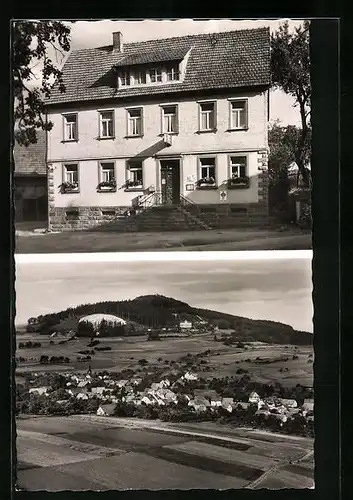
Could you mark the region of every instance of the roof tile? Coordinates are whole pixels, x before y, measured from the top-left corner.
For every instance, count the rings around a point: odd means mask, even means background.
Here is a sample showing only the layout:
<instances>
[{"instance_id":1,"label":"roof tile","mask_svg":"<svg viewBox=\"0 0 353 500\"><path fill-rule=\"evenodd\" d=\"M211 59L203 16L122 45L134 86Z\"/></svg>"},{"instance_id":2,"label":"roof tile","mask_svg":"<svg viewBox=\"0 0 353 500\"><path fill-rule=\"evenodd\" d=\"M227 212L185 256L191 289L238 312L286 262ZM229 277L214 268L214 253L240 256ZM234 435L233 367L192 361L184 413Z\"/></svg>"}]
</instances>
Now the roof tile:
<instances>
[{"instance_id":1,"label":"roof tile","mask_svg":"<svg viewBox=\"0 0 353 500\"><path fill-rule=\"evenodd\" d=\"M110 46L72 51L63 68L63 78L67 91L61 94L57 86L53 88L51 98L47 101L48 105L80 102L109 99L122 99L126 97L189 91L208 90L255 86L268 86L270 82L270 36L268 28L255 29L224 32L216 34L213 42L212 34L193 35L124 44L124 53L118 53ZM185 78L181 83L131 88L126 87L117 90L114 66L133 64L166 60L174 60L186 54L191 49L187 64Z\"/></svg>"},{"instance_id":2,"label":"roof tile","mask_svg":"<svg viewBox=\"0 0 353 500\"><path fill-rule=\"evenodd\" d=\"M28 174L46 175L46 132L40 129L37 133L37 143L27 146L21 146L16 142L15 142L13 154L14 156L15 170L15 174Z\"/></svg>"}]
</instances>

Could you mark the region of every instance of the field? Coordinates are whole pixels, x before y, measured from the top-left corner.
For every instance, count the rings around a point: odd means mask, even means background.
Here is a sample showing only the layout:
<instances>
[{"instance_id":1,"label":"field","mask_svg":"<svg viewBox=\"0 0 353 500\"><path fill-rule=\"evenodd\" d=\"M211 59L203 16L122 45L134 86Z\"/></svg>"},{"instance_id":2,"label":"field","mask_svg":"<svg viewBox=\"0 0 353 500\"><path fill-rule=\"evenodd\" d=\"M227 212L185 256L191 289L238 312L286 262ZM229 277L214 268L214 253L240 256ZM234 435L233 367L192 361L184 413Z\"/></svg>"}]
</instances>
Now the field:
<instances>
[{"instance_id":1,"label":"field","mask_svg":"<svg viewBox=\"0 0 353 500\"><path fill-rule=\"evenodd\" d=\"M277 380L284 386L292 386L299 383L303 385L312 387L313 379L313 366L311 362L313 350L311 346L301 346L271 345L256 343L251 343L246 349L233 346L226 346L220 342L215 342L213 334L201 334L184 338L163 339L159 341L148 341L146 336L123 338L101 338L101 345L109 345L112 350L98 352L93 356L90 363L93 370L105 370L118 372L124 369L140 370L141 374L155 367L164 367L168 370L175 365L170 363L189 353L195 354L211 349L211 354L204 358L206 363L197 365L197 372L204 377L219 377L236 375L238 369L248 370L252 380L264 383L272 383ZM88 362L79 362L75 359L80 355L78 351L87 349L88 339L80 338L61 345L55 339L55 345L49 345L49 337L31 334L18 335L17 342L24 342L29 340L42 342L41 348L17 349L16 355L26 358L27 362L18 362L17 371L23 373L30 371L86 371L88 367ZM65 356L70 358L70 363L62 365L40 365L38 360L43 353L49 356ZM138 363L139 359L146 359L148 363L146 368L141 368ZM266 359L267 363L263 364L257 358ZM293 359L294 354L299 359Z\"/></svg>"},{"instance_id":2,"label":"field","mask_svg":"<svg viewBox=\"0 0 353 500\"><path fill-rule=\"evenodd\" d=\"M172 489L307 488L313 487L313 443L311 439L280 435L245 429L232 429L214 424L179 424L90 416L72 416L68 417L30 417L17 419L17 485L19 489L57 491L62 490L157 489Z\"/></svg>"}]
</instances>

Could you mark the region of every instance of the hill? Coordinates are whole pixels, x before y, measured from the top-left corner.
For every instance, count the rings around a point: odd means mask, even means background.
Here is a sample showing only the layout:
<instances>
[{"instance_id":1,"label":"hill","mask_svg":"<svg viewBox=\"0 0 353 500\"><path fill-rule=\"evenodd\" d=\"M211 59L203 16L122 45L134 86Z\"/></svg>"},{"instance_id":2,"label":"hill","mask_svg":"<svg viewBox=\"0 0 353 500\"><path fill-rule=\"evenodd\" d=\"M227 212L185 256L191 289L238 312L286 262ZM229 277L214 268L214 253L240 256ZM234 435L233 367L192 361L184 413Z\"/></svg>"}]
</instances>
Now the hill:
<instances>
[{"instance_id":1,"label":"hill","mask_svg":"<svg viewBox=\"0 0 353 500\"><path fill-rule=\"evenodd\" d=\"M211 310L195 308L184 302L160 295L144 295L131 300L98 302L94 304L87 304L30 319L26 330L47 334L59 329L65 329L65 325L73 325L78 323L79 319L90 314L106 313L118 316L127 322L126 334L137 334L147 328L177 327L181 321L186 319L196 325L201 325L203 320L210 327L217 327L224 330L232 330L233 340L258 341L281 344L308 345L313 342L313 335L308 332L300 332L285 324L278 322L263 320L255 320Z\"/></svg>"}]
</instances>

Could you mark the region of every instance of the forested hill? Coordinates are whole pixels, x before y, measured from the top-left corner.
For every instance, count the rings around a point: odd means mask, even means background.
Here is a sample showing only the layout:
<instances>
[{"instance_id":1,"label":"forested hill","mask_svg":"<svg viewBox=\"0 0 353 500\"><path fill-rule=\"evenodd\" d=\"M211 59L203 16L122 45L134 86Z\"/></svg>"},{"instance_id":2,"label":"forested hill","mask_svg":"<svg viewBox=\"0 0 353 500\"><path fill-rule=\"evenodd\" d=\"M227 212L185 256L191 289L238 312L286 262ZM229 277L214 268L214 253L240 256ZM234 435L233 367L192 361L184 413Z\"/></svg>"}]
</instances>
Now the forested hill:
<instances>
[{"instance_id":1,"label":"forested hill","mask_svg":"<svg viewBox=\"0 0 353 500\"><path fill-rule=\"evenodd\" d=\"M40 325L41 333L48 333L56 330L60 325L74 328L80 318L87 315L97 313L113 314L125 319L129 323L154 328L171 327L179 325L180 321L188 320L194 323L206 322L210 325L217 326L222 329L233 329L239 339L244 339L285 344L311 344L313 336L307 332L298 332L288 325L282 323L264 320L255 320L211 310L195 308L184 302L172 298L159 295L147 295L137 297L131 300L98 302L93 304L82 305L62 311L30 319L28 323Z\"/></svg>"}]
</instances>

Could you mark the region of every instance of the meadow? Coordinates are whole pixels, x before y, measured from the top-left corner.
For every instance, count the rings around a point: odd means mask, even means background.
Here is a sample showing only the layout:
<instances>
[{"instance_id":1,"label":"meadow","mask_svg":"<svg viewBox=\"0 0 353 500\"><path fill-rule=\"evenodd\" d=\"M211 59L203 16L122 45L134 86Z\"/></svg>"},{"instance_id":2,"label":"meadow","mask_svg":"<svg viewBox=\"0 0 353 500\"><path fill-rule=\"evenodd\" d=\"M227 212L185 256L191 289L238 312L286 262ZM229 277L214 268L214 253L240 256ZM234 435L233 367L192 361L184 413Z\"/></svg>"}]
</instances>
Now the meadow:
<instances>
[{"instance_id":1,"label":"meadow","mask_svg":"<svg viewBox=\"0 0 353 500\"><path fill-rule=\"evenodd\" d=\"M50 338L44 335L28 334L18 335L18 342L24 342L28 340L41 342L40 348L17 349L16 356L26 358L25 362L17 362L17 376L32 371L86 371L91 364L92 370L105 370L115 372L119 372L125 369L129 369L143 373L157 367L165 367L166 372L172 368L182 367L184 363L176 363L179 359L189 353L193 355L206 351L211 352L203 358L204 362L196 364L194 370L202 377L222 377L236 375L239 370L246 370L253 381L264 383L272 383L276 381L287 387L299 384L312 388L313 380L313 350L311 346L272 345L255 342L249 343L244 347L228 346L214 340L214 334L200 334L188 337L156 340L147 340L147 336L143 336L124 338L100 338L101 346L110 346L110 351L97 351L89 362L78 362L79 351L87 349L89 339L79 338L63 344L58 344L58 339L54 339L55 344L50 344ZM70 358L70 362L66 364L41 365L38 360L42 354L53 356L62 356ZM142 358L147 361L146 367L141 367L139 362Z\"/></svg>"}]
</instances>

